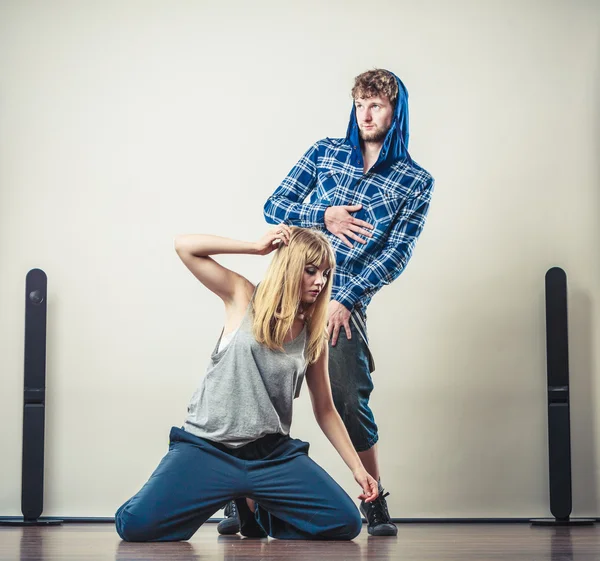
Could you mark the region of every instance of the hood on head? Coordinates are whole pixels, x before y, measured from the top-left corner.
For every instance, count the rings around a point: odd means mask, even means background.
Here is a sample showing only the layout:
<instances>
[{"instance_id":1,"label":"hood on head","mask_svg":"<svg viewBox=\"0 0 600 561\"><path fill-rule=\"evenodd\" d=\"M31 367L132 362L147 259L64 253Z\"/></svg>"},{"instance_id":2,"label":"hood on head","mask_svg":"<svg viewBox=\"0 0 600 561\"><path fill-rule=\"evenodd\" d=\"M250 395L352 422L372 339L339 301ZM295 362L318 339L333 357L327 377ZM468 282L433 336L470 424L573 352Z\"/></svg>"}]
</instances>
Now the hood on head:
<instances>
[{"instance_id":1,"label":"hood on head","mask_svg":"<svg viewBox=\"0 0 600 561\"><path fill-rule=\"evenodd\" d=\"M385 139L376 165L386 162L390 164L396 161L404 159L411 160L408 150L409 134L408 103L408 93L406 88L400 79L394 74L390 72L396 80L398 85L398 95L392 124ZM362 155L360 148L360 139L354 104L353 102L349 123L346 135L346 141L350 143L353 149L352 154L352 162L359 166L363 164Z\"/></svg>"}]
</instances>

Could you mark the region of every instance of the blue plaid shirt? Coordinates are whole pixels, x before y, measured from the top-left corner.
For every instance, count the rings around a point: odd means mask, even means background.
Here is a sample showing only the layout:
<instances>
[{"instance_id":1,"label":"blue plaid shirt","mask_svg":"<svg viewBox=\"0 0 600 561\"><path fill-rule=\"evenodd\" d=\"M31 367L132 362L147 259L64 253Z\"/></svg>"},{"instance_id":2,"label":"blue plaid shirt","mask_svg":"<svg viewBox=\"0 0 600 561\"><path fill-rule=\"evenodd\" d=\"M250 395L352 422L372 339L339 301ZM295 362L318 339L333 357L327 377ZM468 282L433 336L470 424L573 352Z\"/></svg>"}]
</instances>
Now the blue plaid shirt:
<instances>
[{"instance_id":1,"label":"blue plaid shirt","mask_svg":"<svg viewBox=\"0 0 600 561\"><path fill-rule=\"evenodd\" d=\"M375 167L363 174L362 161L360 167L351 162L352 148L344 139L325 139L314 144L304 155L265 204L264 211L267 222L317 228L324 231L329 237L336 255L336 267L332 297L351 311L358 303L365 310L373 295L383 286L390 283L400 275L411 257L416 241L424 226L433 188L433 179L430 174L411 160L406 159L394 162L379 172ZM324 213L328 206L363 204L363 208L352 215L374 225L373 236L365 245L350 240L353 245L351 250L337 237L327 231L324 225Z\"/></svg>"},{"instance_id":2,"label":"blue plaid shirt","mask_svg":"<svg viewBox=\"0 0 600 561\"><path fill-rule=\"evenodd\" d=\"M430 174L414 162L408 152L408 91L396 75L399 90L392 125L383 143L377 162L365 173L360 144L360 136L353 104L346 137L342 139L324 139L314 144L304 155L265 204L264 212L267 222L317 228L328 234L336 255L336 273L334 277L332 297L351 311L357 307L365 310L372 297L380 288L396 279L406 267L425 222L435 181ZM362 204L362 209L352 215L374 225L373 236L364 244L350 240L354 247L349 248L338 238L326 230L324 224L325 210L330 206Z\"/></svg>"}]
</instances>

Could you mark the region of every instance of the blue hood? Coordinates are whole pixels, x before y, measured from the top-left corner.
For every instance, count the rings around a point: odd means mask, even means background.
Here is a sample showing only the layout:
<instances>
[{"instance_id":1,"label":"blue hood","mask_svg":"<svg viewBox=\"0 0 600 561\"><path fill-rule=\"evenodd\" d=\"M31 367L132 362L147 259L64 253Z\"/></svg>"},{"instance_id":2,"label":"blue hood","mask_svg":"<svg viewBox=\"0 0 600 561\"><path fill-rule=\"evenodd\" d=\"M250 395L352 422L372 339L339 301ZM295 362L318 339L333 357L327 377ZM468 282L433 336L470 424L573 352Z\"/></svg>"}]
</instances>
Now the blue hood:
<instances>
[{"instance_id":1,"label":"blue hood","mask_svg":"<svg viewBox=\"0 0 600 561\"><path fill-rule=\"evenodd\" d=\"M395 113L391 127L385 139L377 162L374 167L379 166L384 162L387 166L399 160L407 160L412 161L408 152L409 132L408 105L408 93L406 88L400 79L394 74L390 72L396 79L398 86L398 98L396 104ZM360 142L359 131L355 113L354 102L346 135L346 141L350 143L353 149L351 159L352 163L358 166L363 166L362 154L360 148Z\"/></svg>"}]
</instances>

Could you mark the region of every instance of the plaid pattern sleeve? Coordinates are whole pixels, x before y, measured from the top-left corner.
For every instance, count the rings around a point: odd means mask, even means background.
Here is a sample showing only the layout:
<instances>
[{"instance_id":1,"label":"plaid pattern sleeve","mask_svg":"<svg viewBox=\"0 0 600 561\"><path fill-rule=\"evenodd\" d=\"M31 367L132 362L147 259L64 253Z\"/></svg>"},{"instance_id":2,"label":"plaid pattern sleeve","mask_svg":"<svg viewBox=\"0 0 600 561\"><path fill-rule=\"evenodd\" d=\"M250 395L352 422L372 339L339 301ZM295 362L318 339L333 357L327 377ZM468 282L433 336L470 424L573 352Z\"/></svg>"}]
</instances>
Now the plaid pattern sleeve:
<instances>
[{"instance_id":1,"label":"plaid pattern sleeve","mask_svg":"<svg viewBox=\"0 0 600 561\"><path fill-rule=\"evenodd\" d=\"M328 237L336 255L336 271L333 279L332 298L351 310L358 306L365 310L375 293L400 275L410 259L417 240L424 226L432 194L434 181L431 175L411 159L399 159L388 165L375 165L365 172L361 161L355 161L356 148L343 139L326 138L316 142L298 162L264 205L264 216L268 223L282 223L307 228L318 228ZM324 213L329 206L362 205L361 209L352 215L374 225L373 236L365 245L356 243L350 248L324 227Z\"/></svg>"},{"instance_id":2,"label":"plaid pattern sleeve","mask_svg":"<svg viewBox=\"0 0 600 561\"><path fill-rule=\"evenodd\" d=\"M400 275L411 257L416 242L424 226L433 190L433 178L429 177L429 182L416 194L407 200L396 217L388 238L380 254L366 265L358 275L347 276L333 297L351 311L359 301L368 301L383 286L389 284Z\"/></svg>"},{"instance_id":3,"label":"plaid pattern sleeve","mask_svg":"<svg viewBox=\"0 0 600 561\"><path fill-rule=\"evenodd\" d=\"M307 228L323 225L325 211L330 204L322 202L304 203L305 198L315 189L317 178L318 145L314 144L301 158L288 174L281 184L267 201L264 206L264 215L267 222L273 224L282 223Z\"/></svg>"}]
</instances>

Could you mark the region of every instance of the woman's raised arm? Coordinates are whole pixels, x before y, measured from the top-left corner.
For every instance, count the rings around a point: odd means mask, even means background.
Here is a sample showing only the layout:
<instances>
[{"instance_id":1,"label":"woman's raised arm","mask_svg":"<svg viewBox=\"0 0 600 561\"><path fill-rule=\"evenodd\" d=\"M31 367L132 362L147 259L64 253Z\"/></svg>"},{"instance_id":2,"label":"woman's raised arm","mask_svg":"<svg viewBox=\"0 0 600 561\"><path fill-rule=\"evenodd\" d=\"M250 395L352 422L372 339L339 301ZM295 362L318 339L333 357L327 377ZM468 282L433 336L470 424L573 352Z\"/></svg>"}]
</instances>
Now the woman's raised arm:
<instances>
[{"instance_id":1,"label":"woman's raised arm","mask_svg":"<svg viewBox=\"0 0 600 561\"><path fill-rule=\"evenodd\" d=\"M248 280L241 275L221 265L209 256L221 254L248 254L265 255L276 249L281 242L288 244L290 234L289 227L280 225L270 229L265 235L255 242L241 241L212 235L202 234L179 235L175 237L174 246L177 253L185 265L199 281L223 300L226 305L232 303L240 295L245 296L255 288Z\"/></svg>"}]
</instances>

